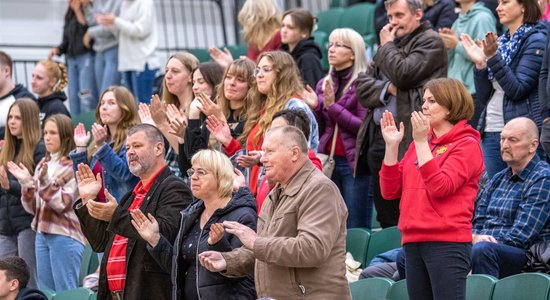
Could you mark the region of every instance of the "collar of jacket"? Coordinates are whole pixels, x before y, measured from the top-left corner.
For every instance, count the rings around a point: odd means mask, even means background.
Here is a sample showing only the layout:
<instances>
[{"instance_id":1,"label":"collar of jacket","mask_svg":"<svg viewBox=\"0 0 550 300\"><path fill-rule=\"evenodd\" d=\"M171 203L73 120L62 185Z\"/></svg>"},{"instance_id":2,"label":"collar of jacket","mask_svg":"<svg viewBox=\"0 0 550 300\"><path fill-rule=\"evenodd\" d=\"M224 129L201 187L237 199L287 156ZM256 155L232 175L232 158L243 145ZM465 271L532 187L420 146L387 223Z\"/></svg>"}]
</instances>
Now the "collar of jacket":
<instances>
[{"instance_id":1,"label":"collar of jacket","mask_svg":"<svg viewBox=\"0 0 550 300\"><path fill-rule=\"evenodd\" d=\"M430 25L429 21L425 21L421 22L421 23L419 27L418 27L412 32L410 34L398 39L397 38L393 41L398 47L402 47L400 46L405 45L412 39L418 35L428 30L432 30L432 26Z\"/></svg>"},{"instance_id":2,"label":"collar of jacket","mask_svg":"<svg viewBox=\"0 0 550 300\"><path fill-rule=\"evenodd\" d=\"M309 178L311 173L316 170L316 169L312 162L308 159L306 162L290 180L287 186L281 191L280 196L284 196L285 195L290 197L294 196L298 193ZM280 184L277 185L280 187Z\"/></svg>"}]
</instances>

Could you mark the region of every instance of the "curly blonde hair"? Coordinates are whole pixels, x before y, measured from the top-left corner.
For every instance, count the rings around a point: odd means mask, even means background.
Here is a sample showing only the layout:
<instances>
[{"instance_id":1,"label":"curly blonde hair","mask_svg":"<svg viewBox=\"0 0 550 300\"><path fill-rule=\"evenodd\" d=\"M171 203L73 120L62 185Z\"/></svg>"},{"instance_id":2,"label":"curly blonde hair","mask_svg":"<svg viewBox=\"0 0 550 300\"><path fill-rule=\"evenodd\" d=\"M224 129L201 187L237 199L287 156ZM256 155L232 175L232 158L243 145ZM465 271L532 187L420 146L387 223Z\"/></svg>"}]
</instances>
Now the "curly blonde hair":
<instances>
[{"instance_id":1,"label":"curly blonde hair","mask_svg":"<svg viewBox=\"0 0 550 300\"><path fill-rule=\"evenodd\" d=\"M243 37L246 42L259 50L270 40L276 30L280 29L282 22L281 11L275 0L247 0L244 4L238 15L238 21L243 27Z\"/></svg>"},{"instance_id":2,"label":"curly blonde hair","mask_svg":"<svg viewBox=\"0 0 550 300\"><path fill-rule=\"evenodd\" d=\"M68 76L67 69L65 65L51 60L43 60L39 62L45 69L50 79L54 79L55 83L52 88L52 92L58 92L63 90L68 84Z\"/></svg>"}]
</instances>

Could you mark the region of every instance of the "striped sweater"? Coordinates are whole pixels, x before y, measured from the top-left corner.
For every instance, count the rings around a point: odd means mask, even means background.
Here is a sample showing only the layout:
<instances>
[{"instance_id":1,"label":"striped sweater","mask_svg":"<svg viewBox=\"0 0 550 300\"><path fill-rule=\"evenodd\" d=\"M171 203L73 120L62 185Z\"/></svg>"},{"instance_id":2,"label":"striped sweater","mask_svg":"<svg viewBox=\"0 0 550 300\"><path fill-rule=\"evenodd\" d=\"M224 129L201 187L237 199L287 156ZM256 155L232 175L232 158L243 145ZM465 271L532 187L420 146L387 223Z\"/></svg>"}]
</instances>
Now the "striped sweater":
<instances>
[{"instance_id":1,"label":"striped sweater","mask_svg":"<svg viewBox=\"0 0 550 300\"><path fill-rule=\"evenodd\" d=\"M59 159L59 154L52 154L50 160L47 164L47 173L41 179L39 176L42 170L39 163L37 167L32 181L28 183L22 183L22 203L25 210L34 216L31 226L36 232L62 235L70 237L84 244L85 244L85 238L81 230L80 224L72 208L73 204L78 198L78 193L77 184L74 175L71 161L67 158Z\"/></svg>"}]
</instances>

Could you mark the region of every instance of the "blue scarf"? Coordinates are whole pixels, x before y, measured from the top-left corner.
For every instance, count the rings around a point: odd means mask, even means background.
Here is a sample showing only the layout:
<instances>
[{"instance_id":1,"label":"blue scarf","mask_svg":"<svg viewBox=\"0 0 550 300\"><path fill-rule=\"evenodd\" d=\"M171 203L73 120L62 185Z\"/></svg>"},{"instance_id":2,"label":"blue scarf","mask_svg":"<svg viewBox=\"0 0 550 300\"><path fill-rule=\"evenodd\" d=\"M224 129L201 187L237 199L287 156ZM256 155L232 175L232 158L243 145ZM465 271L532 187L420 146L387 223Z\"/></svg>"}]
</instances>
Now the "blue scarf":
<instances>
[{"instance_id":1,"label":"blue scarf","mask_svg":"<svg viewBox=\"0 0 550 300\"><path fill-rule=\"evenodd\" d=\"M509 65L512 59L517 52L519 48L520 43L525 35L532 29L534 28L535 24L522 24L518 29L511 37L509 30L504 33L498 40L498 53L500 53L502 59L505 61L506 65ZM489 75L489 79L491 80L495 77L490 68L488 68Z\"/></svg>"}]
</instances>

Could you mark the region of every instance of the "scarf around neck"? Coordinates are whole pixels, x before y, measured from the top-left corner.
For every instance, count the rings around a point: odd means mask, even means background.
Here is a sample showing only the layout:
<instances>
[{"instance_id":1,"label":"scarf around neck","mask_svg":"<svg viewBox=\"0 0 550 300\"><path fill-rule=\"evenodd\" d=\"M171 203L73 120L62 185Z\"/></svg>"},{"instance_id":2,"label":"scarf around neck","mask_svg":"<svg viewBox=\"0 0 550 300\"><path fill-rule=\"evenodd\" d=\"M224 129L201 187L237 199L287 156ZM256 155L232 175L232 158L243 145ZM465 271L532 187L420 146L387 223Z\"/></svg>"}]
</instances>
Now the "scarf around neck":
<instances>
[{"instance_id":1,"label":"scarf around neck","mask_svg":"<svg viewBox=\"0 0 550 300\"><path fill-rule=\"evenodd\" d=\"M514 57L518 50L522 40L529 31L534 28L535 24L522 24L515 33L511 37L509 30L499 37L498 42L498 53L500 53L502 59L505 61L506 65L509 65L513 57ZM490 68L488 68L489 75L489 79L491 80L495 77Z\"/></svg>"}]
</instances>

